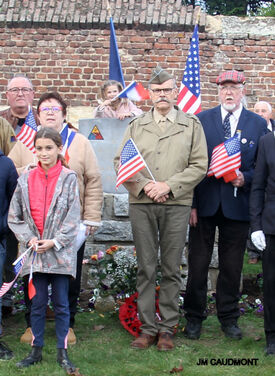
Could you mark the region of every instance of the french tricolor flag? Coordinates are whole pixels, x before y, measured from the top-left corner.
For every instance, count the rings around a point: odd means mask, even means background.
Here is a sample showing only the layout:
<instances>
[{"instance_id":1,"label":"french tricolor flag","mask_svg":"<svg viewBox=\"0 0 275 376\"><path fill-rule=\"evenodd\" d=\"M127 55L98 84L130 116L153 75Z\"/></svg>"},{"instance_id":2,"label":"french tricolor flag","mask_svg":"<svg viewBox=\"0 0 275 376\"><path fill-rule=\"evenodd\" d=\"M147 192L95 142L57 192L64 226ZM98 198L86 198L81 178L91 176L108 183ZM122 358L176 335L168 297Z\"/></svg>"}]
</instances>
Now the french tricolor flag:
<instances>
[{"instance_id":1,"label":"french tricolor flag","mask_svg":"<svg viewBox=\"0 0 275 376\"><path fill-rule=\"evenodd\" d=\"M33 283L33 266L34 260L36 256L36 251L33 252L33 257L30 270L28 285L28 294L30 301L36 294L36 289Z\"/></svg>"},{"instance_id":2,"label":"french tricolor flag","mask_svg":"<svg viewBox=\"0 0 275 376\"><path fill-rule=\"evenodd\" d=\"M148 90L144 88L142 84L135 81L132 81L129 85L124 88L118 95L117 97L122 98L127 98L134 101L140 101L145 100L150 98ZM113 100L116 99L115 97Z\"/></svg>"}]
</instances>

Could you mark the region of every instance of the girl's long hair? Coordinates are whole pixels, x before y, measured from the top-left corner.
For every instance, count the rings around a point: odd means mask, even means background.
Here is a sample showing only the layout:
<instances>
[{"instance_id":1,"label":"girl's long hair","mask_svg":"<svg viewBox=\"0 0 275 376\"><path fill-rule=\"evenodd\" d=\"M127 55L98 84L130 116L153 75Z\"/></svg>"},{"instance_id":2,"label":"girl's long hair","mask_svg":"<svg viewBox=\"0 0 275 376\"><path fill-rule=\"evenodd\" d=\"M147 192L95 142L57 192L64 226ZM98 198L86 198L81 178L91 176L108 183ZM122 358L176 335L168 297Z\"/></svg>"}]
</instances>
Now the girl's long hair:
<instances>
[{"instance_id":1,"label":"girl's long hair","mask_svg":"<svg viewBox=\"0 0 275 376\"><path fill-rule=\"evenodd\" d=\"M123 87L121 83L117 81L113 80L109 80L104 82L101 88L101 95L102 99L106 100L105 91L109 86L117 86L119 92L121 92L123 89Z\"/></svg>"},{"instance_id":2,"label":"girl's long hair","mask_svg":"<svg viewBox=\"0 0 275 376\"><path fill-rule=\"evenodd\" d=\"M34 138L34 146L36 145L36 141L43 138L46 139L51 139L56 145L58 147L62 146L62 140L61 136L55 129L48 127L43 127L37 132ZM69 167L64 158L61 154L58 154L58 156L57 160L60 160L62 165L63 166L67 168L69 168Z\"/></svg>"}]
</instances>

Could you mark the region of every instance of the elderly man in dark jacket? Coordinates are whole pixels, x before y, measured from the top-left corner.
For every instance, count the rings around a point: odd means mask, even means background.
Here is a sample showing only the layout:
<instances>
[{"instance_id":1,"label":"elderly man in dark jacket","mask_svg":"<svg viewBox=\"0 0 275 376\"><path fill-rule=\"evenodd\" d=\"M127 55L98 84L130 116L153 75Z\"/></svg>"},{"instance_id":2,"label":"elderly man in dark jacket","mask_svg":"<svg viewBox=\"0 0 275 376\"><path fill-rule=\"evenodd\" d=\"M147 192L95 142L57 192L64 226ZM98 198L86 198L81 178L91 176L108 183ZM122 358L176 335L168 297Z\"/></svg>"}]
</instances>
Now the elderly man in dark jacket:
<instances>
[{"instance_id":1,"label":"elderly man in dark jacket","mask_svg":"<svg viewBox=\"0 0 275 376\"><path fill-rule=\"evenodd\" d=\"M236 174L236 178L226 183L223 178L207 177L195 188L194 200L190 220L190 234L188 263L189 267L185 305L187 323L184 333L189 339L196 339L200 337L202 322L206 317L207 279L209 266L213 250L216 226L219 230L218 250L219 262L219 273L217 281L216 294L217 315L220 322L222 330L227 337L239 339L243 336L237 322L240 314L238 306L241 274L249 224L249 197L259 140L267 131L265 120L242 106L244 91L245 78L242 72L234 71L228 71L220 74L217 79L219 98L221 105L198 114L204 130L207 142L209 159L210 160L214 148L235 135L239 135L240 142L241 165Z\"/></svg>"}]
</instances>

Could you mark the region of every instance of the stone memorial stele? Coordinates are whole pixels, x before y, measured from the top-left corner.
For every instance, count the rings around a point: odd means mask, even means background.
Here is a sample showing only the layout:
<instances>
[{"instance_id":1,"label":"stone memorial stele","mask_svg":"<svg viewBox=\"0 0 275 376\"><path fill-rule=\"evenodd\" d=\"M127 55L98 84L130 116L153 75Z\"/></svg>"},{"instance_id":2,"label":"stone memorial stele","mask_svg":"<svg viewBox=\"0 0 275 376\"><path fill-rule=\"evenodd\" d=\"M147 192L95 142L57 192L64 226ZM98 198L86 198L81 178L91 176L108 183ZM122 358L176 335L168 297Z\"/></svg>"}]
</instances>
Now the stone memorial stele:
<instances>
[{"instance_id":1,"label":"stone memorial stele","mask_svg":"<svg viewBox=\"0 0 275 376\"><path fill-rule=\"evenodd\" d=\"M122 121L117 119L105 118L97 118L93 119L79 119L79 132L89 139L94 150L97 158L102 178L103 191L106 193L126 193L127 191L121 184L118 189L115 188L116 182L116 175L114 170L113 159L122 141L122 139L128 124L132 118L127 118Z\"/></svg>"}]
</instances>

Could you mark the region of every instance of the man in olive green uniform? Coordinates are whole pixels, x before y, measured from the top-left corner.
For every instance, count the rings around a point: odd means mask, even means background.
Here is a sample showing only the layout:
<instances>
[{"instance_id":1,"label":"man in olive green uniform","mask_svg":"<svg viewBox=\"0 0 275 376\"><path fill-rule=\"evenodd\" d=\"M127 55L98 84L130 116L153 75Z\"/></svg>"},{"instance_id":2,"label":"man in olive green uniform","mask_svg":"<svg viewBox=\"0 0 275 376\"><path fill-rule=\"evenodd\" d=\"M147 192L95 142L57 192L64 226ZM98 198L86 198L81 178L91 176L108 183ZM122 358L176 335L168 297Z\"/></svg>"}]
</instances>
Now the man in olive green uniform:
<instances>
[{"instance_id":1,"label":"man in olive green uniform","mask_svg":"<svg viewBox=\"0 0 275 376\"><path fill-rule=\"evenodd\" d=\"M186 114L173 105L177 95L177 91L174 78L161 67L157 67L150 81L150 95L154 107L148 112L132 120L127 129L121 146L115 158L115 168L118 169L121 150L128 139L132 138L145 161L155 180L153 180L147 168L142 169L123 184L129 192L130 207L129 211L138 263L137 283L138 299L138 310L142 333L131 345L132 348L145 349L157 342L158 350L163 351L174 349L173 338L174 329L178 322L178 298L181 284L180 267L182 252L185 243L187 226L191 207L194 187L202 180L206 173L208 161L205 137L201 124L195 116ZM161 321L157 323L155 308L155 285L158 254L160 248L161 278L159 294L159 306Z\"/></svg>"}]
</instances>

